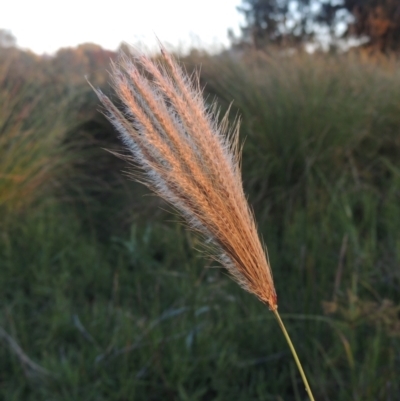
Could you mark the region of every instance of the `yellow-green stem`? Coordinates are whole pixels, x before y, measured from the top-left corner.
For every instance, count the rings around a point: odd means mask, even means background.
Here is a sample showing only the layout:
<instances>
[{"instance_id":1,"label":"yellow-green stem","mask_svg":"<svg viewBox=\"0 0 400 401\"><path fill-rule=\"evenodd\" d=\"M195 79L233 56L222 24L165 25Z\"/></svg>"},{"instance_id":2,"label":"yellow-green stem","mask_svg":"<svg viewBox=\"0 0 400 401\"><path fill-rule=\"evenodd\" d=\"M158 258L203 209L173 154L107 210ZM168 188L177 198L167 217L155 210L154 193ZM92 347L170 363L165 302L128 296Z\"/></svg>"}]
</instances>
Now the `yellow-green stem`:
<instances>
[{"instance_id":1,"label":"yellow-green stem","mask_svg":"<svg viewBox=\"0 0 400 401\"><path fill-rule=\"evenodd\" d=\"M292 353L297 366L301 376L307 392L309 397L311 401L315 401L310 387L300 361L298 357L295 349L288 333L278 312L276 308L273 312L285 337Z\"/></svg>"}]
</instances>

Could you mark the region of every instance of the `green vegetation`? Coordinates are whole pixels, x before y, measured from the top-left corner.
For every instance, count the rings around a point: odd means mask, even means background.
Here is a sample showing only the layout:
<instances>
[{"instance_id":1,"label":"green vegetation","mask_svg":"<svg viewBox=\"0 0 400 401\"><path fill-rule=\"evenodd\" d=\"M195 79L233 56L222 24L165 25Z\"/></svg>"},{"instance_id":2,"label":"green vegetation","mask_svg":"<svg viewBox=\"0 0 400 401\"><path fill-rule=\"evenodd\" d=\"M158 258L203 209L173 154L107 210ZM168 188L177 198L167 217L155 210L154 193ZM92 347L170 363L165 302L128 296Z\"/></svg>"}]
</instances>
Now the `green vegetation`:
<instances>
[{"instance_id":1,"label":"green vegetation","mask_svg":"<svg viewBox=\"0 0 400 401\"><path fill-rule=\"evenodd\" d=\"M123 177L125 163L102 149L121 150L112 129L97 110L98 106L83 77L86 73L107 91L105 70L109 59L97 47L82 47L76 51L64 50L53 59L43 60L8 49L7 57L0 57L0 285L0 398L7 400L244 400L306 400L306 395L284 338L269 310L227 278L224 270L203 268L214 265L197 252L197 239L163 210L164 205L144 189ZM395 400L400 392L400 135L400 72L396 60L363 60L355 56L271 56L248 54L243 58L226 55L211 57L193 54L185 60L188 70L201 63L201 74L209 99L216 97L225 110L233 99L232 119L237 111L242 117L243 181L269 252L277 290L280 311L298 351L317 400ZM12 58L23 58L16 68L9 68ZM22 181L9 179L17 175L25 177Z\"/></svg>"}]
</instances>

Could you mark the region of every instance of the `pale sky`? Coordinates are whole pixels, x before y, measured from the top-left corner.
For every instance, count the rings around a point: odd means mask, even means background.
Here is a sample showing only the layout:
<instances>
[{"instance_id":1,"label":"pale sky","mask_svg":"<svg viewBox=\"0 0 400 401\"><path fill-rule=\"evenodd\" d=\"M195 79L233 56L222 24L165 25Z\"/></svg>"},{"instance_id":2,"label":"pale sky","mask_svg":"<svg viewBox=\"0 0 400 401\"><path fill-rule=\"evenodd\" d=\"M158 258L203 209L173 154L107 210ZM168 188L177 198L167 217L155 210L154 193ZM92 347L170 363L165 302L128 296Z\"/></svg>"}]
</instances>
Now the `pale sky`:
<instances>
[{"instance_id":1,"label":"pale sky","mask_svg":"<svg viewBox=\"0 0 400 401\"><path fill-rule=\"evenodd\" d=\"M228 28L232 28L236 34L240 32L239 26L245 24L242 16L235 8L241 4L241 0L92 0L3 0L0 9L0 29L9 29L17 39L17 44L22 48L28 48L39 54L46 53L51 54L61 47L68 47L87 42L97 43L107 49L115 50L122 41L152 49L156 46L155 35L164 43L177 47L186 48L191 44L197 47L214 47L229 44L227 33Z\"/></svg>"}]
</instances>

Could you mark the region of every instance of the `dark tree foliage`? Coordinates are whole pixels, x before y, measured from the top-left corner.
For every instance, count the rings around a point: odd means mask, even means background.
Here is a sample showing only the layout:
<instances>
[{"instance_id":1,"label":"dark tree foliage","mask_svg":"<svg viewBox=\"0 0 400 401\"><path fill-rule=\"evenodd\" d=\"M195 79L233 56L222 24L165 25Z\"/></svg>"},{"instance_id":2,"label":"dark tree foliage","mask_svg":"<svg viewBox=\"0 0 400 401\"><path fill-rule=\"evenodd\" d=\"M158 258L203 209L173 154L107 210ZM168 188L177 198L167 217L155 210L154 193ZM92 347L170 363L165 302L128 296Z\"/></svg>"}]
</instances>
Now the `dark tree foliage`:
<instances>
[{"instance_id":1,"label":"dark tree foliage","mask_svg":"<svg viewBox=\"0 0 400 401\"><path fill-rule=\"evenodd\" d=\"M237 9L243 13L246 19L247 26L242 28L244 39L252 44L256 47L262 47L267 44L271 43L281 45L288 44L293 45L310 38L313 33L310 23L312 19L309 1L294 2L287 0L242 0L242 6Z\"/></svg>"},{"instance_id":2,"label":"dark tree foliage","mask_svg":"<svg viewBox=\"0 0 400 401\"><path fill-rule=\"evenodd\" d=\"M369 39L367 45L372 49L382 51L380 52L400 51L400 0L345 0L343 7L350 11L354 19L353 23L349 25L348 35L353 35L357 37L365 37Z\"/></svg>"},{"instance_id":3,"label":"dark tree foliage","mask_svg":"<svg viewBox=\"0 0 400 401\"><path fill-rule=\"evenodd\" d=\"M249 42L256 47L262 47L268 44L287 45L291 46L309 41L324 34L333 39L342 38L356 38L363 42L365 47L383 52L400 51L400 0L242 0L242 6L237 9L245 15L247 26L242 28L244 41Z\"/></svg>"}]
</instances>

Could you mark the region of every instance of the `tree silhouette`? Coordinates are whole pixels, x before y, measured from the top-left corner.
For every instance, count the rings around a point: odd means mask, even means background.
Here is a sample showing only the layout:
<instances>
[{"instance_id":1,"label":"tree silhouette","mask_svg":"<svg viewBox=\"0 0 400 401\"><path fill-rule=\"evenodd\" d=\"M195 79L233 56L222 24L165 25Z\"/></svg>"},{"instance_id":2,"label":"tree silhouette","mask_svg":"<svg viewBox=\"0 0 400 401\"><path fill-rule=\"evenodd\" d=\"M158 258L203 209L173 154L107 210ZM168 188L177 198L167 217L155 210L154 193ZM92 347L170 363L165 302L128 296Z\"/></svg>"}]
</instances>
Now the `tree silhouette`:
<instances>
[{"instance_id":1,"label":"tree silhouette","mask_svg":"<svg viewBox=\"0 0 400 401\"><path fill-rule=\"evenodd\" d=\"M246 26L242 28L243 40L250 43L256 47L262 47L268 44L292 45L302 44L322 35L328 36L331 40L341 38L355 38L367 48L383 52L400 51L400 0L242 0L242 5L237 9L245 16Z\"/></svg>"}]
</instances>

